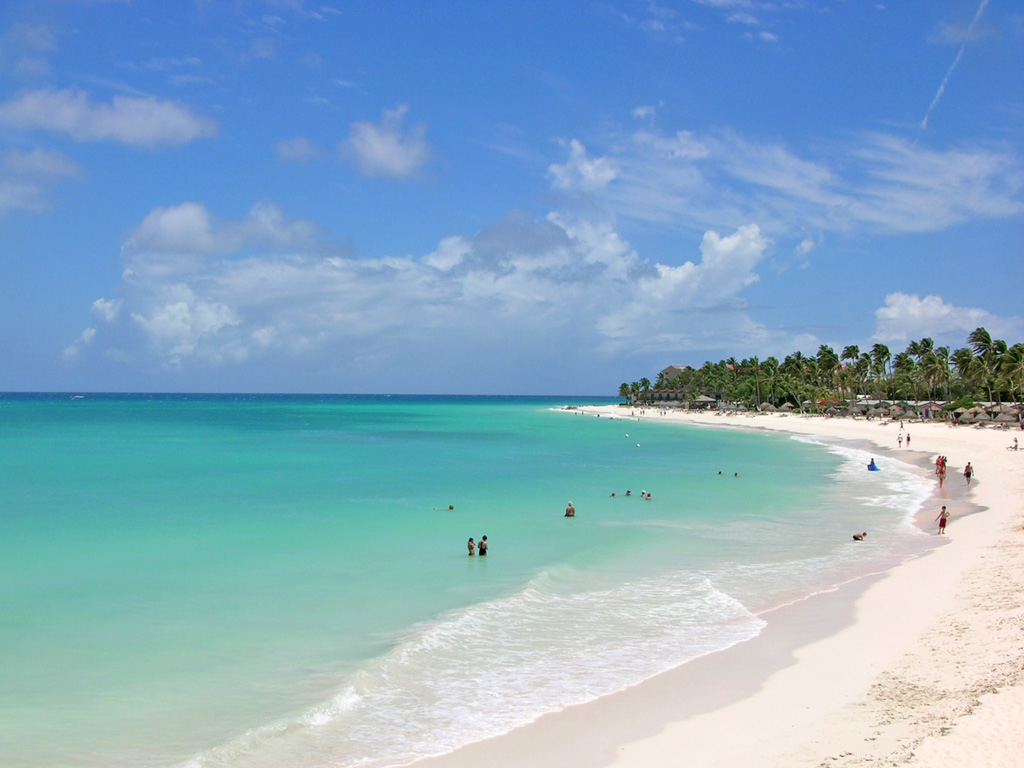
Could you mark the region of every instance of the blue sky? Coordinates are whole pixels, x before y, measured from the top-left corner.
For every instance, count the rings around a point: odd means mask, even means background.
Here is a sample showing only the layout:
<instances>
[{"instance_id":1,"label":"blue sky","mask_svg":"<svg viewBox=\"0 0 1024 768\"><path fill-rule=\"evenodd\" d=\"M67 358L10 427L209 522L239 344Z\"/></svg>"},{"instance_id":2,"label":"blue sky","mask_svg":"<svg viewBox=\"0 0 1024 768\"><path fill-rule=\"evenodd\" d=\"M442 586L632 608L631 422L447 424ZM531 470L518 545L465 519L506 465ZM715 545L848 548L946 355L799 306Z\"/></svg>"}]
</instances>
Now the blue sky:
<instances>
[{"instance_id":1,"label":"blue sky","mask_svg":"<svg viewBox=\"0 0 1024 768\"><path fill-rule=\"evenodd\" d=\"M603 394L669 365L883 341L896 351L924 335L956 348L980 324L1010 343L1024 339L1024 6L1004 0L937 0L925 3L824 0L601 0L597 2L306 2L302 0L7 0L0 9L0 390L216 391Z\"/></svg>"}]
</instances>

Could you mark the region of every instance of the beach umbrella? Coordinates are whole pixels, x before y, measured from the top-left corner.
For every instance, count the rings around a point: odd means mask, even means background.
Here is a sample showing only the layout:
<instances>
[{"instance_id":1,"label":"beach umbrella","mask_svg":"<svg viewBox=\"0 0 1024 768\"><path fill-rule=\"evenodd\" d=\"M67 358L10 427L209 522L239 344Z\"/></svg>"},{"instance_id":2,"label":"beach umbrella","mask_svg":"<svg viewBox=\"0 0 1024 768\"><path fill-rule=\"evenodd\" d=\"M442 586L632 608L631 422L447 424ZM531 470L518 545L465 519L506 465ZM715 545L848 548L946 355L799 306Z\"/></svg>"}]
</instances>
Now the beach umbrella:
<instances>
[{"instance_id":1,"label":"beach umbrella","mask_svg":"<svg viewBox=\"0 0 1024 768\"><path fill-rule=\"evenodd\" d=\"M787 402L779 406L778 410L788 411L793 409L795 406L791 403Z\"/></svg>"},{"instance_id":2,"label":"beach umbrella","mask_svg":"<svg viewBox=\"0 0 1024 768\"><path fill-rule=\"evenodd\" d=\"M1018 417L1015 412L1006 412L1000 413L995 417L995 421L1003 423L1016 422L1018 421Z\"/></svg>"},{"instance_id":3,"label":"beach umbrella","mask_svg":"<svg viewBox=\"0 0 1024 768\"><path fill-rule=\"evenodd\" d=\"M761 410L767 412L775 412L778 410L772 403L768 403L761 406Z\"/></svg>"},{"instance_id":4,"label":"beach umbrella","mask_svg":"<svg viewBox=\"0 0 1024 768\"><path fill-rule=\"evenodd\" d=\"M1015 413L1016 411L1014 407L1010 405L999 403L992 408L988 409L990 413L1001 414Z\"/></svg>"},{"instance_id":5,"label":"beach umbrella","mask_svg":"<svg viewBox=\"0 0 1024 768\"><path fill-rule=\"evenodd\" d=\"M973 420L976 422L980 422L991 421L992 417L982 410L981 412L973 415Z\"/></svg>"}]
</instances>

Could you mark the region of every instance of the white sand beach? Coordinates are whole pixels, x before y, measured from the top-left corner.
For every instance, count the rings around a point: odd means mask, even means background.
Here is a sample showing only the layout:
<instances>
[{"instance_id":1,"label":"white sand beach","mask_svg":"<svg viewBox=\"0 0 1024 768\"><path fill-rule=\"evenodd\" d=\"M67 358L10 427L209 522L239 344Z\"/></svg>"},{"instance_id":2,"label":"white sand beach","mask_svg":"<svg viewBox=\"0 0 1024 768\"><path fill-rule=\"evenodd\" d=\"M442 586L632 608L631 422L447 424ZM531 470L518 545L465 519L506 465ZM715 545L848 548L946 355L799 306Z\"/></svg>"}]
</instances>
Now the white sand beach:
<instances>
[{"instance_id":1,"label":"white sand beach","mask_svg":"<svg viewBox=\"0 0 1024 768\"><path fill-rule=\"evenodd\" d=\"M875 445L878 458L895 455L932 477L936 455L949 457L948 479L917 517L924 530L935 534L938 509L944 503L951 509L945 545L890 570L764 614L768 626L756 639L701 658L627 690L547 716L510 734L469 746L447 756L417 763L424 768L460 768L477 765L648 768L683 766L699 768L858 766L1024 766L1024 452L1006 449L1019 432L907 422L913 449L897 448L898 423L774 414L752 416L686 412L667 414L633 411L641 419L676 420L718 428L764 429ZM612 406L586 409L595 414L628 416L631 410ZM969 488L961 471L968 460L977 469Z\"/></svg>"}]
</instances>

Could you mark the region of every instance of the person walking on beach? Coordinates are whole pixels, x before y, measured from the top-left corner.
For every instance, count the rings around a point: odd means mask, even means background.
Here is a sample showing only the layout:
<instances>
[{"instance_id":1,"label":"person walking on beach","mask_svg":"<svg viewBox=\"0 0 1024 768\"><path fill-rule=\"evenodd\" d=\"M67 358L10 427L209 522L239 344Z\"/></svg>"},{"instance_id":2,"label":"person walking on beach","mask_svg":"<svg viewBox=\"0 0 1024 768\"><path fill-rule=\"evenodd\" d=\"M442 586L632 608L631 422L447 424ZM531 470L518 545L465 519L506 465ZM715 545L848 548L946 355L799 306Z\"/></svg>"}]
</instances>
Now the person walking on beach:
<instances>
[{"instance_id":1,"label":"person walking on beach","mask_svg":"<svg viewBox=\"0 0 1024 768\"><path fill-rule=\"evenodd\" d=\"M478 555L482 557L487 555L488 546L487 536L483 535L477 547L478 551Z\"/></svg>"},{"instance_id":2,"label":"person walking on beach","mask_svg":"<svg viewBox=\"0 0 1024 768\"><path fill-rule=\"evenodd\" d=\"M468 556L474 556L475 552L476 545L473 538L469 537L467 545L468 551Z\"/></svg>"},{"instance_id":3,"label":"person walking on beach","mask_svg":"<svg viewBox=\"0 0 1024 768\"><path fill-rule=\"evenodd\" d=\"M946 467L945 462L940 462L937 467L936 473L939 479L940 489L942 488L946 475Z\"/></svg>"},{"instance_id":4,"label":"person walking on beach","mask_svg":"<svg viewBox=\"0 0 1024 768\"><path fill-rule=\"evenodd\" d=\"M974 474L974 470L970 462L968 462L964 469L963 475L969 487L972 478Z\"/></svg>"},{"instance_id":5,"label":"person walking on beach","mask_svg":"<svg viewBox=\"0 0 1024 768\"><path fill-rule=\"evenodd\" d=\"M567 507L565 511L565 517L575 517L575 509L571 501L569 501Z\"/></svg>"},{"instance_id":6,"label":"person walking on beach","mask_svg":"<svg viewBox=\"0 0 1024 768\"><path fill-rule=\"evenodd\" d=\"M946 523L948 518L949 518L950 514L947 510L947 507L944 505L936 519L939 521L939 527L938 534L945 534Z\"/></svg>"},{"instance_id":7,"label":"person walking on beach","mask_svg":"<svg viewBox=\"0 0 1024 768\"><path fill-rule=\"evenodd\" d=\"M909 448L910 446L911 437L907 431L906 438L906 447Z\"/></svg>"},{"instance_id":8,"label":"person walking on beach","mask_svg":"<svg viewBox=\"0 0 1024 768\"><path fill-rule=\"evenodd\" d=\"M898 444L901 449L903 445L903 436L902 431L898 436Z\"/></svg>"}]
</instances>

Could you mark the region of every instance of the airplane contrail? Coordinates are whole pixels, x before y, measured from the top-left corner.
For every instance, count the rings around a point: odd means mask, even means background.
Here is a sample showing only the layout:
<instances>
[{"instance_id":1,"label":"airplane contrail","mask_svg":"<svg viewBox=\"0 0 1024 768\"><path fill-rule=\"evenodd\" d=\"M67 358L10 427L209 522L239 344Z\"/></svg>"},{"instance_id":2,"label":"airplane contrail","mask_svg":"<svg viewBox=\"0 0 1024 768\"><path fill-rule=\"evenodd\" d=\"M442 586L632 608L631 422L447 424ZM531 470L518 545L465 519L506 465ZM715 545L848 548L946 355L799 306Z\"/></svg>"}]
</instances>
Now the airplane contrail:
<instances>
[{"instance_id":1,"label":"airplane contrail","mask_svg":"<svg viewBox=\"0 0 1024 768\"><path fill-rule=\"evenodd\" d=\"M988 4L989 0L982 0L971 23L968 28L964 41L960 47L954 60L942 81L935 96L932 101L921 123L921 128L925 129L931 114L939 102L946 88L948 81L958 65L961 59L968 41L970 40L970 34L982 15L985 9Z\"/></svg>"}]
</instances>

